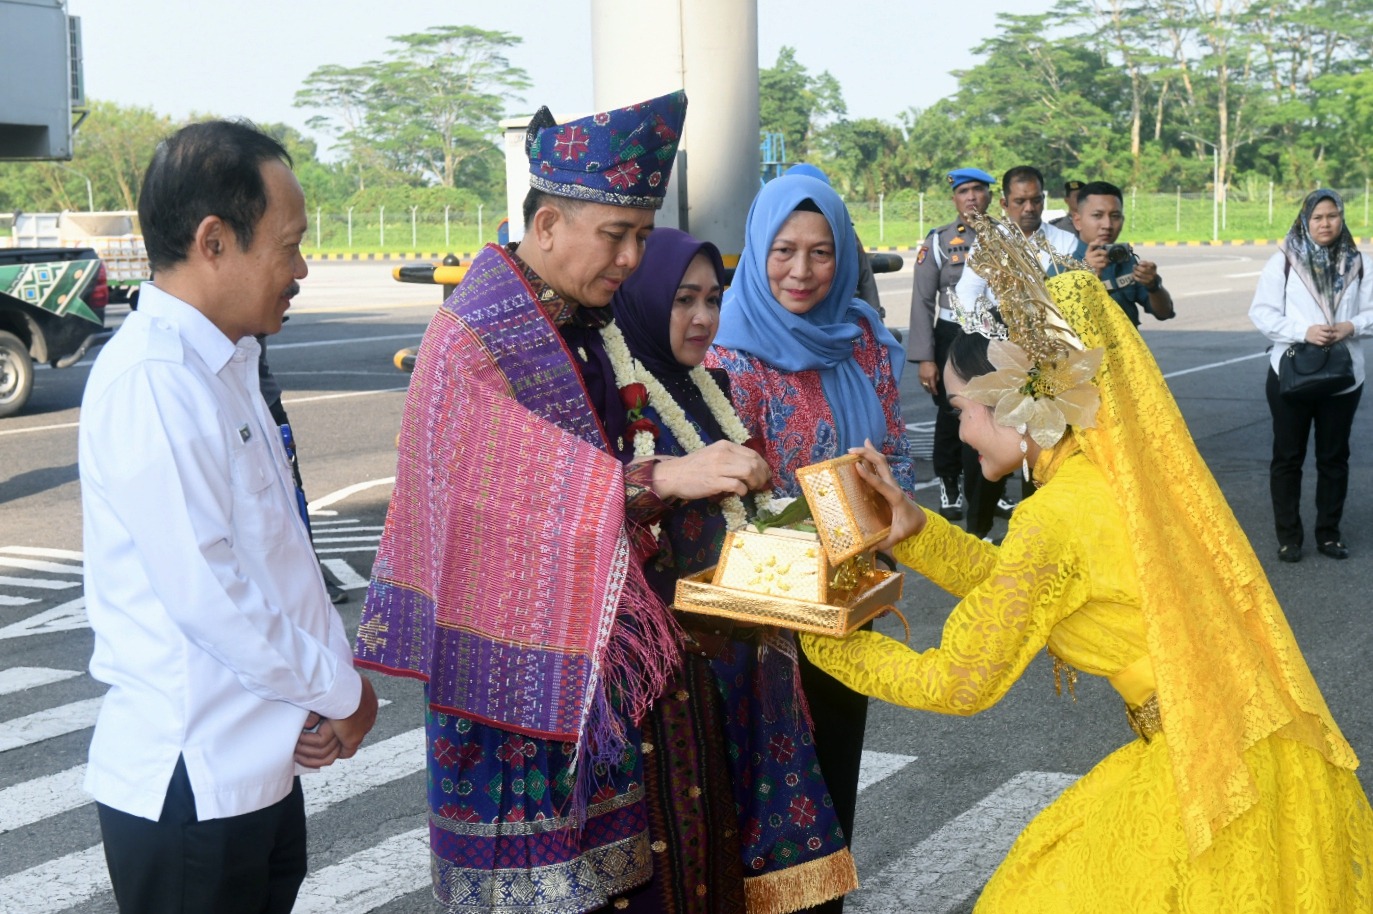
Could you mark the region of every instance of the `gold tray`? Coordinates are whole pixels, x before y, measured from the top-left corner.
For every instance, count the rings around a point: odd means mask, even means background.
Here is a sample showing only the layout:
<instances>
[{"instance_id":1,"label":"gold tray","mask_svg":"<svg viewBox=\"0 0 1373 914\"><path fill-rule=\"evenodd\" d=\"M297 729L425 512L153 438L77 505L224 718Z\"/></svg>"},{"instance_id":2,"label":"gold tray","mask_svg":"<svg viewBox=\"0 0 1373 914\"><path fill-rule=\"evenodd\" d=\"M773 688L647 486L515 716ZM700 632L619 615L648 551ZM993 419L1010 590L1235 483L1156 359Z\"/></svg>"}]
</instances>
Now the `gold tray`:
<instances>
[{"instance_id":1,"label":"gold tray","mask_svg":"<svg viewBox=\"0 0 1373 914\"><path fill-rule=\"evenodd\" d=\"M881 579L848 600L835 604L810 602L748 592L717 586L712 583L714 567L680 579L677 584L674 607L677 611L725 617L755 624L774 625L796 631L806 631L838 637L845 636L863 625L886 609L894 607L901 596L904 576L900 573L878 570L871 573Z\"/></svg>"}]
</instances>

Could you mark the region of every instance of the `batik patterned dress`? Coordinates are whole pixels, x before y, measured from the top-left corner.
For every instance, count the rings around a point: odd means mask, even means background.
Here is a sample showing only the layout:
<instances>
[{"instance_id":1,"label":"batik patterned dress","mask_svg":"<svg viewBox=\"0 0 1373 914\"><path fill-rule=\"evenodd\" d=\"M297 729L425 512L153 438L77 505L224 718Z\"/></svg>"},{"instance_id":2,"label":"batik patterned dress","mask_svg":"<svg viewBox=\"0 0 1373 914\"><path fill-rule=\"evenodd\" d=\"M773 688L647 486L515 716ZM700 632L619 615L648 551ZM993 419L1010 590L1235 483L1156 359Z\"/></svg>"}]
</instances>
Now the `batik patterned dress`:
<instances>
[{"instance_id":1,"label":"batik patterned dress","mask_svg":"<svg viewBox=\"0 0 1373 914\"><path fill-rule=\"evenodd\" d=\"M733 403L748 432L766 443L765 457L774 473L774 494L791 497L801 495L795 475L797 468L841 456L834 415L825 397L819 372L814 370L791 372L779 370L752 355L716 346L706 357L706 367L725 369L729 373ZM863 332L854 345L854 358L873 382L887 421L885 438L872 444L887 456L899 486L911 493L915 483L914 469L900 409L900 397L887 348L879 343L870 326L863 320Z\"/></svg>"},{"instance_id":2,"label":"batik patterned dress","mask_svg":"<svg viewBox=\"0 0 1373 914\"><path fill-rule=\"evenodd\" d=\"M733 638L719 639L709 659L688 652L675 684L644 723L645 744L655 748L644 760L655 865L654 882L639 896L653 904L630 909L666 914L730 914L787 914L833 899L857 887L856 871L815 754L814 742L797 689L797 659L793 639L768 629L735 629ZM718 502L704 499L678 505L663 518L662 548L646 570L648 579L670 603L677 578L716 563L727 530ZM650 406L644 412L660 429L656 453L678 457L686 453ZM726 629L725 620L687 616L687 628ZM687 415L704 442L713 440L709 431ZM728 889L742 885L738 895Z\"/></svg>"}]
</instances>

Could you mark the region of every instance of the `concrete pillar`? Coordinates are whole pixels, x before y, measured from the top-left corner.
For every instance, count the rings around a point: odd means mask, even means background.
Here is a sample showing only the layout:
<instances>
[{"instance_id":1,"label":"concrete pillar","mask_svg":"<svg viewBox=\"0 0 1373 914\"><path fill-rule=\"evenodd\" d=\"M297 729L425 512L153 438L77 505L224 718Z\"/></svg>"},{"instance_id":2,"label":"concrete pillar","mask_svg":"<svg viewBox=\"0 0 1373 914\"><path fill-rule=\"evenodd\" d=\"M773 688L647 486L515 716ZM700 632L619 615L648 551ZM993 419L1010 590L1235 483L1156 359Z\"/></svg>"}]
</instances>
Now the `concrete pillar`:
<instances>
[{"instance_id":1,"label":"concrete pillar","mask_svg":"<svg viewBox=\"0 0 1373 914\"><path fill-rule=\"evenodd\" d=\"M647 8L640 0L591 0L595 110L604 110L685 88L690 105L667 200L657 222L661 225L675 225L717 245L730 262L742 251L747 210L760 185L757 10L755 0L659 0ZM651 8L652 22L644 21Z\"/></svg>"}]
</instances>

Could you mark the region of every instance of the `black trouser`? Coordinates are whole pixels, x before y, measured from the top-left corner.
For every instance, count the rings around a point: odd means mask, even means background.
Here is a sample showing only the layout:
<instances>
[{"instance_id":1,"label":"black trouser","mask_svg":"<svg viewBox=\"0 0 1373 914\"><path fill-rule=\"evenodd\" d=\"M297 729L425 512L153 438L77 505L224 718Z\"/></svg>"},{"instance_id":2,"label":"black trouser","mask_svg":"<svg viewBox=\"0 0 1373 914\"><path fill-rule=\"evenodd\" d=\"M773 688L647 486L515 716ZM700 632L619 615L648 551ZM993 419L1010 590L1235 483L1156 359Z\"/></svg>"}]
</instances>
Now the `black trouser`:
<instances>
[{"instance_id":1,"label":"black trouser","mask_svg":"<svg viewBox=\"0 0 1373 914\"><path fill-rule=\"evenodd\" d=\"M955 480L963 473L963 445L959 437L959 421L956 413L949 404L943 382L943 373L949 348L962 331L960 325L955 322L941 319L935 325L933 333L934 355L938 376L936 391L932 396L937 408L933 442L932 460L934 473L938 479Z\"/></svg>"},{"instance_id":2,"label":"black trouser","mask_svg":"<svg viewBox=\"0 0 1373 914\"><path fill-rule=\"evenodd\" d=\"M1302 469L1313 424L1315 429L1315 457L1317 474L1315 539L1317 544L1341 541L1340 524L1348 483L1349 440L1355 413L1361 398L1362 387L1343 395L1303 400L1290 400L1280 396L1278 375L1270 369L1267 378L1266 393L1273 421L1273 454L1270 466L1270 487L1278 545L1302 545L1304 536L1300 513Z\"/></svg>"},{"instance_id":3,"label":"black trouser","mask_svg":"<svg viewBox=\"0 0 1373 914\"><path fill-rule=\"evenodd\" d=\"M122 914L289 914L306 873L307 849L303 795L298 777L286 799L258 811L226 818L197 821L194 798L183 760L179 759L157 823L97 804L106 859L117 904Z\"/></svg>"},{"instance_id":4,"label":"black trouser","mask_svg":"<svg viewBox=\"0 0 1373 914\"><path fill-rule=\"evenodd\" d=\"M816 666L801 651L798 658L802 684L812 719L816 755L839 822L851 847L868 702L867 697L850 689ZM844 905L842 897L805 910L811 914L840 914ZM862 627L871 631L872 622Z\"/></svg>"}]
</instances>

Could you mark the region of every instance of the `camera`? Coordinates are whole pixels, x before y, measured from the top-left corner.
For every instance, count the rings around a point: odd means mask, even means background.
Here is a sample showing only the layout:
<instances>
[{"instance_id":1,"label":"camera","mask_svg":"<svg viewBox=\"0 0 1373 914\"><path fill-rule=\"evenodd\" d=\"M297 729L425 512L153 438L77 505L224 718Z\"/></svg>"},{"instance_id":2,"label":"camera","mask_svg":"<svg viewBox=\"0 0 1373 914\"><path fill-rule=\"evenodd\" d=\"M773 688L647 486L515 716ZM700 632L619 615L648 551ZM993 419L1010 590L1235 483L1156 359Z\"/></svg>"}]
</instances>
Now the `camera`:
<instances>
[{"instance_id":1,"label":"camera","mask_svg":"<svg viewBox=\"0 0 1373 914\"><path fill-rule=\"evenodd\" d=\"M1129 244L1122 243L1114 243L1103 246L1105 251L1108 262L1114 264L1119 264L1129 262L1133 256L1133 252Z\"/></svg>"}]
</instances>

